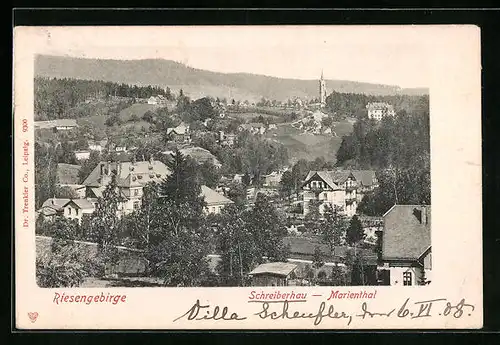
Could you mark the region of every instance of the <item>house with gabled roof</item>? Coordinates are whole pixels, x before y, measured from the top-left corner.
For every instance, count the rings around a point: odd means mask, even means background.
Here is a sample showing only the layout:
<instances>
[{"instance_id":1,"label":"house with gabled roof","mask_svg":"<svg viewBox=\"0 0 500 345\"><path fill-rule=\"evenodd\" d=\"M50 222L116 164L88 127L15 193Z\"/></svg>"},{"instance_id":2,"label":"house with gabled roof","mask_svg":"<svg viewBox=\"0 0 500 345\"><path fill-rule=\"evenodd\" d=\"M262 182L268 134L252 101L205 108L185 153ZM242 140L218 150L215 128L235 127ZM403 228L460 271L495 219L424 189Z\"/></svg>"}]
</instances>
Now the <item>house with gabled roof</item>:
<instances>
[{"instance_id":1,"label":"house with gabled roof","mask_svg":"<svg viewBox=\"0 0 500 345\"><path fill-rule=\"evenodd\" d=\"M431 234L430 230L431 218L431 205L395 205L383 215L384 226L381 244L381 259L384 264L385 270L389 272L389 279L390 285L408 286L429 284L431 280L432 265L431 248Z\"/></svg>"},{"instance_id":2,"label":"house with gabled roof","mask_svg":"<svg viewBox=\"0 0 500 345\"><path fill-rule=\"evenodd\" d=\"M330 205L333 209L338 208L350 217L356 214L357 206L357 180L355 176L351 171L343 170L337 170L329 171L325 170L323 171L310 171L306 177L302 187L302 192L301 194L303 206L303 216L307 215L310 211L312 201L317 201L319 205L319 213L323 215L325 206Z\"/></svg>"},{"instance_id":3,"label":"house with gabled roof","mask_svg":"<svg viewBox=\"0 0 500 345\"><path fill-rule=\"evenodd\" d=\"M175 127L167 128L167 135L171 137L173 141L180 143L182 142L187 143L191 142L190 126L185 124L186 123L182 123Z\"/></svg>"},{"instance_id":4,"label":"house with gabled roof","mask_svg":"<svg viewBox=\"0 0 500 345\"><path fill-rule=\"evenodd\" d=\"M212 189L202 184L201 188L201 192L204 198L206 204L205 208L205 212L213 214L219 214L225 206L230 205L228 204L233 204L233 201L229 199L223 195Z\"/></svg>"},{"instance_id":5,"label":"house with gabled roof","mask_svg":"<svg viewBox=\"0 0 500 345\"><path fill-rule=\"evenodd\" d=\"M52 219L58 215L63 216L68 219L77 220L81 225L81 221L84 214L92 214L95 209L94 205L86 199L78 199L56 198L50 198L45 201L42 205L40 209L37 211L39 215L43 215L47 219Z\"/></svg>"},{"instance_id":6,"label":"house with gabled roof","mask_svg":"<svg viewBox=\"0 0 500 345\"><path fill-rule=\"evenodd\" d=\"M125 214L130 213L140 207L143 193L143 187L150 182L160 182L171 173L167 166L160 161L154 160L152 157L149 161L105 162L100 162L84 181L83 183L86 187L86 194L87 198L100 198L106 187L112 179L113 173L116 177L117 183L120 195L126 200L119 205L120 211Z\"/></svg>"}]
</instances>

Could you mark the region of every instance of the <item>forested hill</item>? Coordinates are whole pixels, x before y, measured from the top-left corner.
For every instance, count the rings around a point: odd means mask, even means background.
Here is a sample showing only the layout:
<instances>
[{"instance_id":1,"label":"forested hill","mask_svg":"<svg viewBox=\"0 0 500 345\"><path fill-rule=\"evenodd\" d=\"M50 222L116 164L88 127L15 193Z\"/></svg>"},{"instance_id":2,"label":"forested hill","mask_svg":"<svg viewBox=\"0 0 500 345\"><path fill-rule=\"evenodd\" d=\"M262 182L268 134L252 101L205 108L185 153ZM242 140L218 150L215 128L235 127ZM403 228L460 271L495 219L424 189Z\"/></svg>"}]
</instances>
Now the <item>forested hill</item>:
<instances>
[{"instance_id":1,"label":"forested hill","mask_svg":"<svg viewBox=\"0 0 500 345\"><path fill-rule=\"evenodd\" d=\"M99 80L138 85L151 85L164 87L168 86L175 91L182 88L190 98L197 98L208 96L257 102L261 97L283 101L296 97L307 98L315 98L318 94L318 80L308 80L286 79L267 76L242 73L227 74L192 68L174 61L157 59L139 60L105 60L39 55L35 60L35 75L41 77L70 78L90 80ZM397 86L374 84L350 81L334 80L326 80L328 92L335 91L345 93L357 93L370 95L425 94L429 91L424 89L403 89Z\"/></svg>"},{"instance_id":2,"label":"forested hill","mask_svg":"<svg viewBox=\"0 0 500 345\"><path fill-rule=\"evenodd\" d=\"M358 207L360 211L370 215L381 215L395 204L430 204L430 141L429 108L428 97L422 97L410 112L400 111L395 118L389 117L383 118L380 124L366 118L361 118L355 123L352 134L344 137L337 153L337 164L341 166L377 170L377 176L380 187L376 193L367 196Z\"/></svg>"}]
</instances>

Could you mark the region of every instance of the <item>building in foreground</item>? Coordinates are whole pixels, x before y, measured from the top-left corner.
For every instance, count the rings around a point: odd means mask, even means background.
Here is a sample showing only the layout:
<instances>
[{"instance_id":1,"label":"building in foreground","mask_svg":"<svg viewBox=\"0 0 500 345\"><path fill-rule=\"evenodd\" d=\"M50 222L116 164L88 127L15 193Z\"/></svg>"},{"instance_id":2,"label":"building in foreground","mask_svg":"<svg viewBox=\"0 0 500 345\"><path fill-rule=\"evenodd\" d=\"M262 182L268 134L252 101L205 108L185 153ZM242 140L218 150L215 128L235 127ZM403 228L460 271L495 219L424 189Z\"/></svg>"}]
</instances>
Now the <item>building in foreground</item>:
<instances>
[{"instance_id":1,"label":"building in foreground","mask_svg":"<svg viewBox=\"0 0 500 345\"><path fill-rule=\"evenodd\" d=\"M291 277L292 272L298 267L294 263L275 262L265 263L258 266L248 274L252 279L252 286L288 286L288 281Z\"/></svg>"},{"instance_id":2,"label":"building in foreground","mask_svg":"<svg viewBox=\"0 0 500 345\"><path fill-rule=\"evenodd\" d=\"M338 208L348 216L352 216L356 214L357 206L357 197L356 193L357 185L357 181L354 175L351 171L323 171L310 171L305 180L302 187L303 215L306 216L311 210L312 205L314 200L318 205L319 214L323 214L326 206L330 205L333 209Z\"/></svg>"},{"instance_id":3,"label":"building in foreground","mask_svg":"<svg viewBox=\"0 0 500 345\"><path fill-rule=\"evenodd\" d=\"M390 285L406 286L421 285L429 284L432 279L431 238L430 228L431 220L431 209L430 205L395 205L385 213L383 217L384 223L384 228L382 236L381 259L384 264L384 268L389 272L389 277Z\"/></svg>"}]
</instances>

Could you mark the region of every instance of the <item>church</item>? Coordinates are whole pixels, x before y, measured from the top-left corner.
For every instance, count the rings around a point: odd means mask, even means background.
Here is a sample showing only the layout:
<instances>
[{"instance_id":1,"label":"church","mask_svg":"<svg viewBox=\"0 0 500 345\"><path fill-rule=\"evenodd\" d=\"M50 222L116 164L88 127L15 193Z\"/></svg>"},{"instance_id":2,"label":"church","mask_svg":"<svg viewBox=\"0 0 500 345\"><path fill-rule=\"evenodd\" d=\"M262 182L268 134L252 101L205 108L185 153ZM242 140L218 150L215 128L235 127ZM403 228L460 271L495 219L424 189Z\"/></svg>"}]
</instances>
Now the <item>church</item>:
<instances>
[{"instance_id":1,"label":"church","mask_svg":"<svg viewBox=\"0 0 500 345\"><path fill-rule=\"evenodd\" d=\"M323 72L322 70L321 75L319 82L319 95L320 107L323 108L326 106L326 99L327 95L326 86L326 82L324 79Z\"/></svg>"}]
</instances>

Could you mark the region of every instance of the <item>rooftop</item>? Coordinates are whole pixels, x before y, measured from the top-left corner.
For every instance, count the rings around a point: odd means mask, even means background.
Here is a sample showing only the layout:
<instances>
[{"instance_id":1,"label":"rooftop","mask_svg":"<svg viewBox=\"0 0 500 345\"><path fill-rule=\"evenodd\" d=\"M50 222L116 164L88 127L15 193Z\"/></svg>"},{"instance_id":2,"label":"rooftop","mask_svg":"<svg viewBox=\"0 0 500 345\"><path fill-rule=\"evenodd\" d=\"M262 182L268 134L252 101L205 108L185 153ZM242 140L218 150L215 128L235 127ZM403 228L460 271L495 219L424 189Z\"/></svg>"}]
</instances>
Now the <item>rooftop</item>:
<instances>
[{"instance_id":1,"label":"rooftop","mask_svg":"<svg viewBox=\"0 0 500 345\"><path fill-rule=\"evenodd\" d=\"M430 226L431 222L431 209L430 205L394 205L391 209L384 214L384 229L382 241L382 260L405 260L414 261L418 259L431 244Z\"/></svg>"},{"instance_id":2,"label":"rooftop","mask_svg":"<svg viewBox=\"0 0 500 345\"><path fill-rule=\"evenodd\" d=\"M286 277L297 268L296 264L280 262L274 262L270 263L265 263L258 266L248 274L250 275L254 275L269 274L282 276Z\"/></svg>"},{"instance_id":3,"label":"rooftop","mask_svg":"<svg viewBox=\"0 0 500 345\"><path fill-rule=\"evenodd\" d=\"M201 188L202 195L205 197L205 202L206 202L208 206L213 205L230 204L234 202L227 198L225 196L206 186L202 185Z\"/></svg>"},{"instance_id":4,"label":"rooftop","mask_svg":"<svg viewBox=\"0 0 500 345\"><path fill-rule=\"evenodd\" d=\"M101 161L85 180L82 184L92 187L98 187L102 186L101 177L108 171L116 171L117 175L117 182L119 186L131 186L135 185L140 186L152 181L160 181L171 173L167 166L160 161L154 160L149 161L125 162L107 162Z\"/></svg>"}]
</instances>

